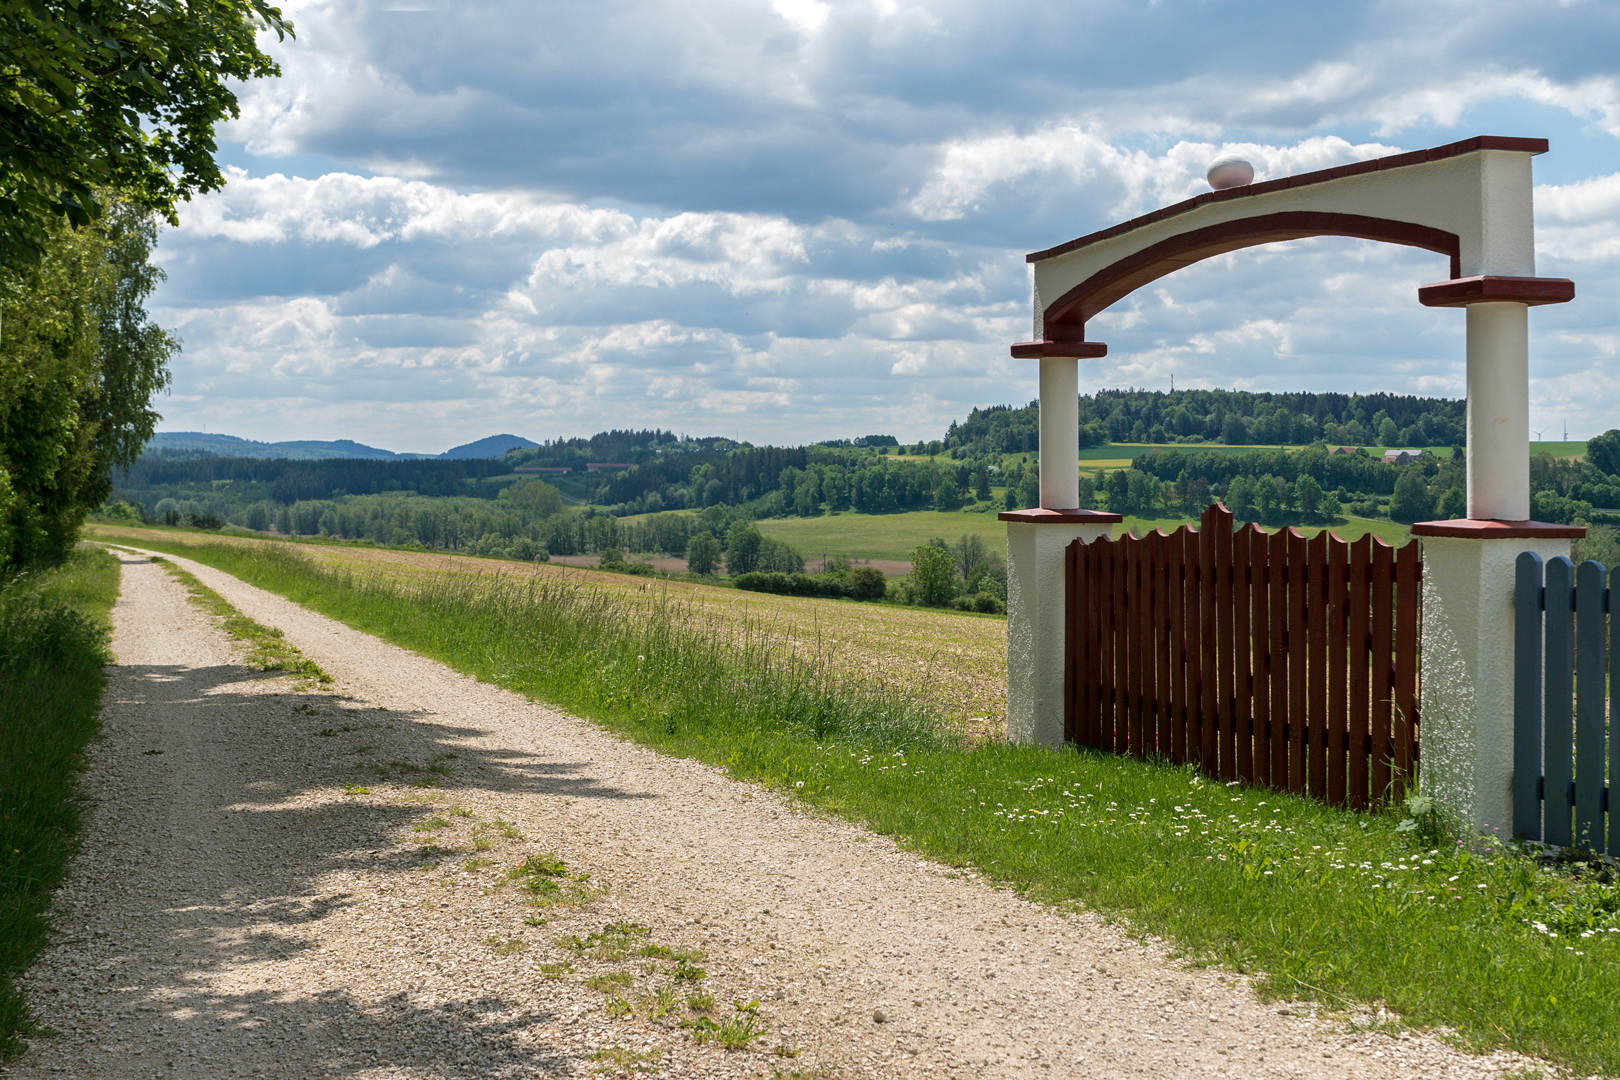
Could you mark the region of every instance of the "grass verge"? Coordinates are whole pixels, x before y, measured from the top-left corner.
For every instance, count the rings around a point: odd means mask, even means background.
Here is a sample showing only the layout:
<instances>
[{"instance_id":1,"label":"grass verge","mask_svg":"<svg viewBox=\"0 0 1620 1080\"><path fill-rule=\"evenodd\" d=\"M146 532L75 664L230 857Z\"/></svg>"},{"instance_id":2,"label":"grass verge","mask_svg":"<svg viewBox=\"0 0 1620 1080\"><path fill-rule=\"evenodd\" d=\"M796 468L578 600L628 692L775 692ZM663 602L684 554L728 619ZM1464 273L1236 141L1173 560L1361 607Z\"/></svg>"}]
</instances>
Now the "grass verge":
<instances>
[{"instance_id":1,"label":"grass verge","mask_svg":"<svg viewBox=\"0 0 1620 1080\"><path fill-rule=\"evenodd\" d=\"M49 925L46 913L53 890L66 872L83 811L76 785L86 745L99 733L98 706L106 660L107 618L118 591L118 562L105 551L79 551L62 568L0 586L0 1059L21 1053L26 1035L38 1033L16 981L45 946Z\"/></svg>"},{"instance_id":2,"label":"grass verge","mask_svg":"<svg viewBox=\"0 0 1620 1080\"><path fill-rule=\"evenodd\" d=\"M1509 1047L1584 1073L1620 1073L1620 889L1607 870L1576 864L1544 866L1510 851L1483 852L1419 837L1397 814L1355 815L1277 793L1211 782L1187 771L1093 753L957 743L928 733L928 718L879 685L844 686L826 657L783 652L763 628L743 643L679 631L680 612L655 598L610 600L557 583L446 581L385 582L314 566L288 549L251 551L223 545L185 552L373 633L482 677L564 706L662 751L707 760L897 837L911 848L953 865L974 868L1050 904L1083 906L1125 919L1134 931L1167 937L1187 957L1257 974L1266 994L1312 999L1352 1016L1382 1002L1411 1026L1449 1028L1467 1048Z\"/></svg>"}]
</instances>

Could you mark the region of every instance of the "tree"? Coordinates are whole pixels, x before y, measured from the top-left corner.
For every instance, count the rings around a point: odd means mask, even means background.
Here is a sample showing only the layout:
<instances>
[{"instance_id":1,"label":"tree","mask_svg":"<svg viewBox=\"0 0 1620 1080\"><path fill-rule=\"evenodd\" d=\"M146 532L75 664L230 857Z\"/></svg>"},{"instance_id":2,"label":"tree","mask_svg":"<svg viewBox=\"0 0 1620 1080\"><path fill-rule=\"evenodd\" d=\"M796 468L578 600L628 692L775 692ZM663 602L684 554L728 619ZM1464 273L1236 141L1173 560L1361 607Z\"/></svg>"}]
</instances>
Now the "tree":
<instances>
[{"instance_id":1,"label":"tree","mask_svg":"<svg viewBox=\"0 0 1620 1080\"><path fill-rule=\"evenodd\" d=\"M957 572L964 581L971 579L975 568L987 559L987 547L982 537L977 534L968 533L962 535L952 549L953 558Z\"/></svg>"},{"instance_id":2,"label":"tree","mask_svg":"<svg viewBox=\"0 0 1620 1080\"><path fill-rule=\"evenodd\" d=\"M720 561L721 549L718 540L709 531L702 531L693 536L687 545L687 565L690 572L701 575L709 575L714 573Z\"/></svg>"},{"instance_id":3,"label":"tree","mask_svg":"<svg viewBox=\"0 0 1620 1080\"><path fill-rule=\"evenodd\" d=\"M143 303L162 276L147 260L156 232L149 216L119 203L97 225L77 229L57 227L40 262L26 272L4 276L0 315L6 336L0 352L0 573L61 561L71 549L85 512L101 504L110 491L109 473L116 467L129 466L150 438L158 416L150 407L151 395L168 384L167 361L179 343L147 320Z\"/></svg>"},{"instance_id":4,"label":"tree","mask_svg":"<svg viewBox=\"0 0 1620 1080\"><path fill-rule=\"evenodd\" d=\"M933 510L949 512L960 509L964 501L961 489L954 476L947 475L940 480L935 492L933 503Z\"/></svg>"},{"instance_id":5,"label":"tree","mask_svg":"<svg viewBox=\"0 0 1620 1080\"><path fill-rule=\"evenodd\" d=\"M1295 502L1302 520L1308 523L1314 523L1319 520L1323 493L1320 484L1308 474L1299 477L1294 486Z\"/></svg>"},{"instance_id":6,"label":"tree","mask_svg":"<svg viewBox=\"0 0 1620 1080\"><path fill-rule=\"evenodd\" d=\"M1466 498L1465 489L1460 486L1452 486L1443 493L1434 512L1439 520L1453 520L1463 518L1466 513Z\"/></svg>"},{"instance_id":7,"label":"tree","mask_svg":"<svg viewBox=\"0 0 1620 1080\"><path fill-rule=\"evenodd\" d=\"M906 580L907 590L913 602L926 606L947 607L958 593L954 562L949 551L942 544L930 543L915 548L911 557L912 569Z\"/></svg>"},{"instance_id":8,"label":"tree","mask_svg":"<svg viewBox=\"0 0 1620 1080\"><path fill-rule=\"evenodd\" d=\"M0 0L0 55L4 56L5 84L0 96L0 139L7 149L0 159L0 270L19 272L37 263L63 223L83 227L100 216L107 192L142 211L160 213L173 222L176 202L223 185L215 158L214 125L239 113L232 82L280 73L275 63L257 47L255 31L266 26L283 38L292 31L278 9L261 0L152 0L140 4L134 0Z\"/></svg>"},{"instance_id":9,"label":"tree","mask_svg":"<svg viewBox=\"0 0 1620 1080\"><path fill-rule=\"evenodd\" d=\"M1607 475L1620 475L1620 429L1611 429L1588 440L1585 456L1586 462Z\"/></svg>"},{"instance_id":10,"label":"tree","mask_svg":"<svg viewBox=\"0 0 1620 1080\"><path fill-rule=\"evenodd\" d=\"M1401 475L1396 482L1390 504L1389 513L1391 520L1406 524L1429 519L1434 511L1433 500L1421 473L1415 466L1404 466Z\"/></svg>"},{"instance_id":11,"label":"tree","mask_svg":"<svg viewBox=\"0 0 1620 1080\"><path fill-rule=\"evenodd\" d=\"M751 522L733 527L730 531L726 551L726 573L732 577L759 569L759 561L764 538Z\"/></svg>"},{"instance_id":12,"label":"tree","mask_svg":"<svg viewBox=\"0 0 1620 1080\"><path fill-rule=\"evenodd\" d=\"M1234 516L1236 520L1243 521L1253 520L1256 512L1256 503L1254 485L1249 476L1239 475L1232 478L1227 487L1223 501L1225 506Z\"/></svg>"},{"instance_id":13,"label":"tree","mask_svg":"<svg viewBox=\"0 0 1620 1080\"><path fill-rule=\"evenodd\" d=\"M977 499L985 500L991 498L991 491L989 469L985 463L979 463L974 472L974 494Z\"/></svg>"},{"instance_id":14,"label":"tree","mask_svg":"<svg viewBox=\"0 0 1620 1080\"><path fill-rule=\"evenodd\" d=\"M500 492L497 500L511 505L534 519L546 518L561 512L563 505L562 496L555 486L540 480L525 478L517 481Z\"/></svg>"}]
</instances>

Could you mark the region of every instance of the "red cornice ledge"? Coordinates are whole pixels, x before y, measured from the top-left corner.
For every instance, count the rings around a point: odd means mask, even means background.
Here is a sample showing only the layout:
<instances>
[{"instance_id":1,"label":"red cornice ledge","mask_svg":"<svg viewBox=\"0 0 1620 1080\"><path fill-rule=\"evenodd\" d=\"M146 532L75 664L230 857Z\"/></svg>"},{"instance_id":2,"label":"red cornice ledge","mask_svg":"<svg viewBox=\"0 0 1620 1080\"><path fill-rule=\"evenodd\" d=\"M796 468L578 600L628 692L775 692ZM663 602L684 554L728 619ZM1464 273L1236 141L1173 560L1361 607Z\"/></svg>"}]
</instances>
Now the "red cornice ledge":
<instances>
[{"instance_id":1,"label":"red cornice ledge","mask_svg":"<svg viewBox=\"0 0 1620 1080\"><path fill-rule=\"evenodd\" d=\"M1041 524L1051 523L1076 524L1115 524L1123 521L1123 516L1117 513L1080 509L1033 508L1022 510L1004 511L997 514L1001 521Z\"/></svg>"},{"instance_id":2,"label":"red cornice ledge","mask_svg":"<svg viewBox=\"0 0 1620 1080\"><path fill-rule=\"evenodd\" d=\"M1100 342L1074 341L1046 341L1016 343L1010 347L1011 356L1018 359L1061 358L1099 358L1107 355L1107 344Z\"/></svg>"},{"instance_id":3,"label":"red cornice ledge","mask_svg":"<svg viewBox=\"0 0 1620 1080\"><path fill-rule=\"evenodd\" d=\"M1411 533L1416 536L1480 539L1572 539L1584 537L1587 532L1585 526L1556 524L1527 520L1458 519L1454 520L1422 522L1411 525Z\"/></svg>"},{"instance_id":4,"label":"red cornice ledge","mask_svg":"<svg viewBox=\"0 0 1620 1080\"><path fill-rule=\"evenodd\" d=\"M1513 302L1533 306L1568 302L1575 297L1575 285L1570 279L1477 275L1419 286L1418 294L1421 305L1433 307L1461 307L1476 303L1497 302Z\"/></svg>"}]
</instances>

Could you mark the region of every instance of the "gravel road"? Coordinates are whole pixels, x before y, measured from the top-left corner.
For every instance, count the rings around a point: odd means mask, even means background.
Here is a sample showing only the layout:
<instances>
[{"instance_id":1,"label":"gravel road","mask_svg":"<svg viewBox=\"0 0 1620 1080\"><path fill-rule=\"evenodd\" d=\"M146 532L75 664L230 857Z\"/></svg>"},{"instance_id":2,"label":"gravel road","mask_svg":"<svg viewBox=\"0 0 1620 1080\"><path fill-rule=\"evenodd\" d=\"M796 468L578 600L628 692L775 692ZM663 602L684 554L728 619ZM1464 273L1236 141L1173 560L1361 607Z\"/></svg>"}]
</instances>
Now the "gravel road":
<instances>
[{"instance_id":1,"label":"gravel road","mask_svg":"<svg viewBox=\"0 0 1620 1080\"><path fill-rule=\"evenodd\" d=\"M175 559L253 618L275 627L338 680L331 688L299 691L288 677L254 671L159 565L125 553L105 720L86 783L95 803L84 850L58 900L60 939L28 980L41 1017L58 1030L3 1073L16 1079L166 1077L510 1078L547 1076L832 1077L1495 1077L1528 1063L1508 1055L1468 1056L1431 1037L1359 1031L1257 1000L1238 976L1186 968L1093 917L1059 914L696 763L666 758L182 559ZM754 1024L766 1030L745 1049L726 1050L714 1036ZM510 868L541 854L561 857L540 874L509 882Z\"/></svg>"}]
</instances>

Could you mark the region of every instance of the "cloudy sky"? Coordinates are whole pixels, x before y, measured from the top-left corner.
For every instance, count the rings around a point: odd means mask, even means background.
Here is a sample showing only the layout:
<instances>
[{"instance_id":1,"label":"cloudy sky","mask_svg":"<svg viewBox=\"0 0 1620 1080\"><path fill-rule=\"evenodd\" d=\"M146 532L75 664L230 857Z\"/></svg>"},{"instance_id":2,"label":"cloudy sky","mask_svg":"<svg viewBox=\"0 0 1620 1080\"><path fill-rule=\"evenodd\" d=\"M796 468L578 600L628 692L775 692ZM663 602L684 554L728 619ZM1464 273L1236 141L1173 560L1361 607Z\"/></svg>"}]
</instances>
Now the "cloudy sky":
<instances>
[{"instance_id":1,"label":"cloudy sky","mask_svg":"<svg viewBox=\"0 0 1620 1080\"><path fill-rule=\"evenodd\" d=\"M157 251L169 277L152 310L185 341L161 427L274 439L350 437L395 450L433 451L499 431L543 439L637 425L782 443L874 433L931 438L973 406L1033 399L1035 362L1009 360L1006 346L1029 335L1026 254L1207 189L1202 173L1217 155L1242 152L1264 179L1484 134L1548 137L1553 151L1536 159L1539 274L1576 279L1577 301L1532 312L1532 428L1579 438L1620 424L1620 12L1613 0L1343 0L1321 5L1279 0L292 0L296 40L268 43L285 75L243 89L241 118L221 134L228 187L188 205ZM1415 286L1448 276L1443 257L1364 241L1321 239L1245 250L1195 266L1135 294L1092 322L1111 355L1083 365L1083 387L1226 387L1461 394L1462 314L1418 306Z\"/></svg>"}]
</instances>

